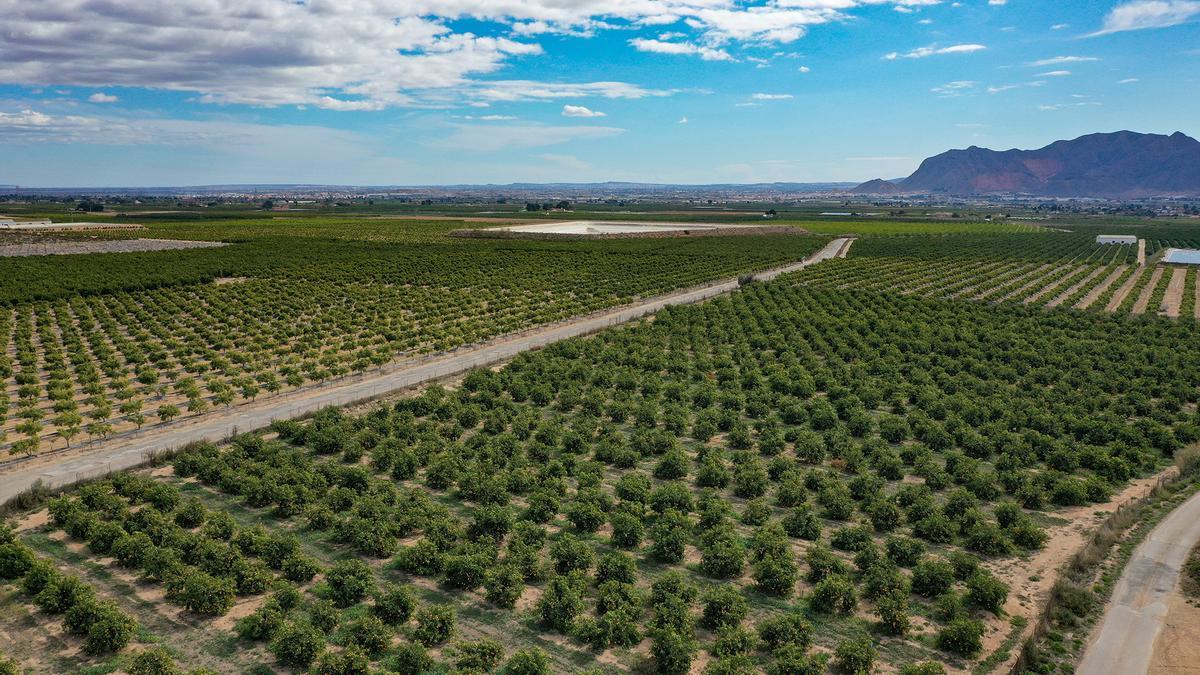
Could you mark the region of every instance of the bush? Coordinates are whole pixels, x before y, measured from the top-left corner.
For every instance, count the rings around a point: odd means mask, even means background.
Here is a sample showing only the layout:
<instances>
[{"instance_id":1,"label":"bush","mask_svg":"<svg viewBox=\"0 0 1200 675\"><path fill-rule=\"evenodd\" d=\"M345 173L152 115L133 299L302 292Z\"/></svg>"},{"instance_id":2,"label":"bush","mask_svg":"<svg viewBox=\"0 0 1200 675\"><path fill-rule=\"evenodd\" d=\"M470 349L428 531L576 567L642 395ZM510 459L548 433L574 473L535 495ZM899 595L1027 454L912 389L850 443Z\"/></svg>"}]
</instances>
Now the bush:
<instances>
[{"instance_id":1,"label":"bush","mask_svg":"<svg viewBox=\"0 0 1200 675\"><path fill-rule=\"evenodd\" d=\"M22 543L10 543L0 544L0 579L12 580L23 577L29 570L35 559L33 552Z\"/></svg>"},{"instance_id":2,"label":"bush","mask_svg":"<svg viewBox=\"0 0 1200 675\"><path fill-rule=\"evenodd\" d=\"M282 560L281 569L284 577L290 581L298 583L306 583L314 578L320 571L320 566L316 560L308 556L300 554L293 554Z\"/></svg>"},{"instance_id":3,"label":"bush","mask_svg":"<svg viewBox=\"0 0 1200 675\"><path fill-rule=\"evenodd\" d=\"M967 590L965 601L970 606L985 610L997 615L1001 613L1010 588L986 570L979 570L966 581Z\"/></svg>"},{"instance_id":4,"label":"bush","mask_svg":"<svg viewBox=\"0 0 1200 675\"><path fill-rule=\"evenodd\" d=\"M356 559L351 559L336 563L326 574L325 579L329 589L330 597L338 607L348 607L360 601L374 589L374 577L372 571L363 561Z\"/></svg>"},{"instance_id":5,"label":"bush","mask_svg":"<svg viewBox=\"0 0 1200 675\"><path fill-rule=\"evenodd\" d=\"M486 638L473 642L461 642L455 645L455 666L458 671L464 673L490 673L498 666L504 655L504 650L499 642Z\"/></svg>"},{"instance_id":6,"label":"bush","mask_svg":"<svg viewBox=\"0 0 1200 675\"><path fill-rule=\"evenodd\" d=\"M757 629L758 635L766 651L774 651L785 646L797 646L804 652L812 645L812 626L798 613L791 613L772 617L759 622Z\"/></svg>"},{"instance_id":7,"label":"bush","mask_svg":"<svg viewBox=\"0 0 1200 675\"><path fill-rule=\"evenodd\" d=\"M94 590L77 577L56 575L50 579L43 589L35 596L34 601L43 611L54 614L64 613L79 603L89 601L94 598Z\"/></svg>"},{"instance_id":8,"label":"bush","mask_svg":"<svg viewBox=\"0 0 1200 675\"><path fill-rule=\"evenodd\" d=\"M574 571L585 571L591 568L595 561L595 554L592 546L589 542L578 539L569 533L565 533L550 546L549 553L558 574L564 575Z\"/></svg>"},{"instance_id":9,"label":"bush","mask_svg":"<svg viewBox=\"0 0 1200 675\"><path fill-rule=\"evenodd\" d=\"M316 664L313 668L313 672L322 675L364 675L370 671L370 657L360 648L352 645L339 652L326 651L322 653L317 660Z\"/></svg>"},{"instance_id":10,"label":"bush","mask_svg":"<svg viewBox=\"0 0 1200 675\"><path fill-rule=\"evenodd\" d=\"M499 675L550 675L552 671L549 660L544 652L536 646L519 650L512 655L499 671Z\"/></svg>"},{"instance_id":11,"label":"bush","mask_svg":"<svg viewBox=\"0 0 1200 675\"><path fill-rule=\"evenodd\" d=\"M168 581L167 588L168 596L174 598L181 606L195 613L216 616L225 615L233 605L236 597L235 583L231 579L215 577L202 571L194 571L179 578Z\"/></svg>"},{"instance_id":12,"label":"bush","mask_svg":"<svg viewBox=\"0 0 1200 675\"><path fill-rule=\"evenodd\" d=\"M943 665L934 661L927 661L918 663L906 664L900 668L898 675L945 675L945 669Z\"/></svg>"},{"instance_id":13,"label":"bush","mask_svg":"<svg viewBox=\"0 0 1200 675\"><path fill-rule=\"evenodd\" d=\"M128 675L182 675L183 671L178 666L167 650L161 647L151 648L135 654L125 669Z\"/></svg>"},{"instance_id":14,"label":"bush","mask_svg":"<svg viewBox=\"0 0 1200 675\"><path fill-rule=\"evenodd\" d=\"M741 626L728 626L719 630L716 638L709 650L715 657L722 657L738 655L751 655L757 647L758 639L754 634Z\"/></svg>"},{"instance_id":15,"label":"bush","mask_svg":"<svg viewBox=\"0 0 1200 675\"><path fill-rule=\"evenodd\" d=\"M951 588L954 582L954 569L949 562L939 559L928 559L920 561L913 569L912 584L913 592L926 597L933 598L942 594Z\"/></svg>"},{"instance_id":16,"label":"bush","mask_svg":"<svg viewBox=\"0 0 1200 675\"><path fill-rule=\"evenodd\" d=\"M715 630L725 627L736 626L744 620L750 608L747 601L739 587L732 585L719 585L706 592L700 599L704 606L701 624L710 629Z\"/></svg>"},{"instance_id":17,"label":"bush","mask_svg":"<svg viewBox=\"0 0 1200 675\"><path fill-rule=\"evenodd\" d=\"M655 664L655 672L665 675L685 675L689 672L693 654L697 651L694 639L671 630L657 630L652 637L651 654Z\"/></svg>"},{"instance_id":18,"label":"bush","mask_svg":"<svg viewBox=\"0 0 1200 675\"><path fill-rule=\"evenodd\" d=\"M344 644L356 646L373 659L382 654L390 644L393 633L379 618L373 615L367 615L344 624L342 628L342 639Z\"/></svg>"},{"instance_id":19,"label":"bush","mask_svg":"<svg viewBox=\"0 0 1200 675\"><path fill-rule=\"evenodd\" d=\"M912 567L918 563L925 550L924 544L908 537L894 536L888 538L885 543L888 558L897 565L901 567Z\"/></svg>"},{"instance_id":20,"label":"bush","mask_svg":"<svg viewBox=\"0 0 1200 675\"><path fill-rule=\"evenodd\" d=\"M113 605L110 610L104 611L100 617L89 627L84 644L84 651L89 654L97 655L115 652L124 648L137 632L138 624L133 618L122 613Z\"/></svg>"},{"instance_id":21,"label":"bush","mask_svg":"<svg viewBox=\"0 0 1200 675\"><path fill-rule=\"evenodd\" d=\"M308 623L294 621L286 624L277 631L269 646L270 651L281 663L294 668L303 669L308 667L325 648L325 638L323 634Z\"/></svg>"},{"instance_id":22,"label":"bush","mask_svg":"<svg viewBox=\"0 0 1200 675\"><path fill-rule=\"evenodd\" d=\"M838 644L835 651L834 665L837 671L855 675L866 675L871 673L876 655L876 651L867 637L844 641Z\"/></svg>"},{"instance_id":23,"label":"bush","mask_svg":"<svg viewBox=\"0 0 1200 675\"><path fill-rule=\"evenodd\" d=\"M269 641L283 624L285 620L285 615L277 603L268 601L254 612L238 620L235 625L235 631L239 637L245 640L260 641Z\"/></svg>"},{"instance_id":24,"label":"bush","mask_svg":"<svg viewBox=\"0 0 1200 675\"><path fill-rule=\"evenodd\" d=\"M502 564L490 570L485 581L486 598L495 606L512 609L525 590L525 581L524 576L520 568L512 564Z\"/></svg>"},{"instance_id":25,"label":"bush","mask_svg":"<svg viewBox=\"0 0 1200 675\"><path fill-rule=\"evenodd\" d=\"M982 650L982 643L981 639L985 629L983 622L978 620L964 617L958 617L950 621L937 635L937 645L940 649L966 657L973 657Z\"/></svg>"},{"instance_id":26,"label":"bush","mask_svg":"<svg viewBox=\"0 0 1200 675\"><path fill-rule=\"evenodd\" d=\"M612 515L611 519L612 527L612 533L611 537L613 545L626 549L635 549L639 547L644 536L644 526L641 520L630 514L619 512Z\"/></svg>"},{"instance_id":27,"label":"bush","mask_svg":"<svg viewBox=\"0 0 1200 675\"><path fill-rule=\"evenodd\" d=\"M420 643L428 647L432 647L444 643L453 635L455 628L455 614L452 606L446 605L429 604L422 607L416 612L416 626L412 636Z\"/></svg>"},{"instance_id":28,"label":"bush","mask_svg":"<svg viewBox=\"0 0 1200 675\"><path fill-rule=\"evenodd\" d=\"M854 585L851 581L844 577L835 575L827 577L815 585L809 599L809 605L815 611L828 614L853 612L858 600Z\"/></svg>"},{"instance_id":29,"label":"bush","mask_svg":"<svg viewBox=\"0 0 1200 675\"><path fill-rule=\"evenodd\" d=\"M411 588L407 585L395 584L386 584L375 596L375 602L372 609L376 616L391 625L399 625L408 621L416 607L417 601Z\"/></svg>"},{"instance_id":30,"label":"bush","mask_svg":"<svg viewBox=\"0 0 1200 675\"><path fill-rule=\"evenodd\" d=\"M884 633L895 636L903 636L908 632L910 625L908 594L902 591L894 591L879 597L876 601L876 613L879 618L879 626Z\"/></svg>"},{"instance_id":31,"label":"bush","mask_svg":"<svg viewBox=\"0 0 1200 675\"><path fill-rule=\"evenodd\" d=\"M565 634L571 631L576 617L585 609L581 588L582 584L578 578L558 576L551 580L546 590L538 602L538 613L543 624Z\"/></svg>"},{"instance_id":32,"label":"bush","mask_svg":"<svg viewBox=\"0 0 1200 675\"><path fill-rule=\"evenodd\" d=\"M828 654L815 654L810 656L801 648L789 645L774 652L774 659L766 668L767 675L823 675L827 672Z\"/></svg>"},{"instance_id":33,"label":"bush","mask_svg":"<svg viewBox=\"0 0 1200 675\"><path fill-rule=\"evenodd\" d=\"M422 673L433 669L435 665L434 661L428 654L424 646L418 643L410 642L404 642L397 647L391 661L391 670L400 673Z\"/></svg>"}]
</instances>

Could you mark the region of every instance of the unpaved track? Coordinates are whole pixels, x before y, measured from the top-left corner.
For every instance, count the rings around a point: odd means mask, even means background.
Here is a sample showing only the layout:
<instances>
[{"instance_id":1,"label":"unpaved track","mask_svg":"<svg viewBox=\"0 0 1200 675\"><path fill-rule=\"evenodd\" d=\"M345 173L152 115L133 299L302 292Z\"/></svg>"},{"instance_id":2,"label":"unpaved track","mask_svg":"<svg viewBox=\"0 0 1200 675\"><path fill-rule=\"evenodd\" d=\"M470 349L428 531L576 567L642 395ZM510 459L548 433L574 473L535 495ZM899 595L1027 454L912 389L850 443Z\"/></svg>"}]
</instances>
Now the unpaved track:
<instances>
[{"instance_id":1,"label":"unpaved track","mask_svg":"<svg viewBox=\"0 0 1200 675\"><path fill-rule=\"evenodd\" d=\"M1115 268L1112 273L1099 284L1088 292L1081 301L1077 303L1074 307L1078 309L1086 309L1098 299L1115 281L1129 267L1123 264Z\"/></svg>"},{"instance_id":2,"label":"unpaved track","mask_svg":"<svg viewBox=\"0 0 1200 675\"><path fill-rule=\"evenodd\" d=\"M1141 265L1118 289L1114 294L1105 308L1105 312L1114 312L1119 308L1138 281L1145 272L1146 268Z\"/></svg>"},{"instance_id":3,"label":"unpaved track","mask_svg":"<svg viewBox=\"0 0 1200 675\"><path fill-rule=\"evenodd\" d=\"M1185 284L1187 269L1182 267L1178 267L1173 270L1160 310L1167 316L1173 318L1179 318L1182 303L1182 299L1185 288Z\"/></svg>"},{"instance_id":4,"label":"unpaved track","mask_svg":"<svg viewBox=\"0 0 1200 675\"><path fill-rule=\"evenodd\" d=\"M1080 268L1072 266L1067 268L1050 283L1032 295L1023 299L1023 304L1028 305L1036 302L1053 292L1064 284L1070 278L1079 272Z\"/></svg>"},{"instance_id":5,"label":"unpaved track","mask_svg":"<svg viewBox=\"0 0 1200 675\"><path fill-rule=\"evenodd\" d=\"M1179 580L1179 575L1191 549L1200 538L1200 493L1197 493L1168 515L1135 550L1114 590L1111 602L1098 629L1094 631L1076 674L1081 675L1142 675L1149 670L1157 637L1162 628L1169 597Z\"/></svg>"},{"instance_id":6,"label":"unpaved track","mask_svg":"<svg viewBox=\"0 0 1200 675\"><path fill-rule=\"evenodd\" d=\"M737 289L740 281L733 279L648 299L639 303L557 325L540 328L474 348L460 350L420 363L401 363L392 368L305 389L152 428L77 451L39 457L0 468L0 504L28 489L39 479L46 488L56 488L141 464L157 453L196 441L224 439L236 433L264 428L274 420L299 417L327 406L342 406L371 399L512 358L518 354L559 341L588 334L655 313L664 307L699 302ZM805 261L755 274L755 280L765 281L835 257L848 240L838 237Z\"/></svg>"},{"instance_id":7,"label":"unpaved track","mask_svg":"<svg viewBox=\"0 0 1200 675\"><path fill-rule=\"evenodd\" d=\"M1080 280L1072 285L1048 302L1046 307L1050 308L1057 307L1071 297L1086 285L1092 281L1104 271L1105 267L1098 267L1086 275Z\"/></svg>"},{"instance_id":8,"label":"unpaved track","mask_svg":"<svg viewBox=\"0 0 1200 675\"><path fill-rule=\"evenodd\" d=\"M1164 268L1156 266L1153 271L1148 283L1143 287L1131 310L1131 314L1138 315L1145 313L1150 300L1162 276Z\"/></svg>"}]
</instances>

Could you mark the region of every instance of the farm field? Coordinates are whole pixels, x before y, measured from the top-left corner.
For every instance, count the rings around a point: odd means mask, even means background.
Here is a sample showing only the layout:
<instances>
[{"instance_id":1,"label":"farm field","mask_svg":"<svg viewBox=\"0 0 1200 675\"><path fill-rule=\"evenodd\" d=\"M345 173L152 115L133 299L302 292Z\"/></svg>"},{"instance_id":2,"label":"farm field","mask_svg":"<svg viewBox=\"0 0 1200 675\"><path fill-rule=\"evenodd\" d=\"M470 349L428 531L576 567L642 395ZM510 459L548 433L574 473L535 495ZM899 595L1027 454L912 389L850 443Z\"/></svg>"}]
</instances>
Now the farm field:
<instances>
[{"instance_id":1,"label":"farm field","mask_svg":"<svg viewBox=\"0 0 1200 675\"><path fill-rule=\"evenodd\" d=\"M804 270L797 282L814 287L892 292L929 298L954 299L1138 315L1153 314L1175 318L1199 319L1195 298L1198 291L1195 269L1180 265L1164 265L1158 259L1164 249L1174 245L1196 246L1195 240L1148 240L1148 265L1137 266L1135 246L1095 245L1093 235L1048 233L1041 236L953 235L941 237L865 238L849 259L823 267Z\"/></svg>"},{"instance_id":2,"label":"farm field","mask_svg":"<svg viewBox=\"0 0 1200 675\"><path fill-rule=\"evenodd\" d=\"M1086 527L1130 486L1164 468L1177 448L1200 439L1196 410L1200 347L1193 324L1149 317L1135 322L1104 313L1053 313L1018 302L990 304L805 285L818 267L702 304L665 310L649 321L523 355L501 370L474 371L459 384L353 412L326 411L305 422L279 422L269 434L186 448L165 466L88 485L12 519L18 530L0 552L10 584L3 629L10 657L54 670L115 668L144 652L226 672L363 667L479 671L544 659L551 671L799 672L876 667L885 672L920 663L924 671L987 672L1010 661L1061 560ZM95 590L70 595L109 625L133 645L115 656L99 647L81 652L79 619L61 622L52 599L81 584Z\"/></svg>"},{"instance_id":3,"label":"farm field","mask_svg":"<svg viewBox=\"0 0 1200 675\"><path fill-rule=\"evenodd\" d=\"M23 455L208 411L285 390L379 367L403 357L451 350L496 336L622 304L644 297L801 260L829 240L813 236L729 237L667 245L651 242L615 241L583 246L568 243L455 241L441 235L455 223L361 221L334 225L317 220L258 225L153 225L151 236L199 241L228 240L224 248L76 256L36 256L1 260L0 328L0 450ZM127 241L86 244L129 246Z\"/></svg>"}]
</instances>

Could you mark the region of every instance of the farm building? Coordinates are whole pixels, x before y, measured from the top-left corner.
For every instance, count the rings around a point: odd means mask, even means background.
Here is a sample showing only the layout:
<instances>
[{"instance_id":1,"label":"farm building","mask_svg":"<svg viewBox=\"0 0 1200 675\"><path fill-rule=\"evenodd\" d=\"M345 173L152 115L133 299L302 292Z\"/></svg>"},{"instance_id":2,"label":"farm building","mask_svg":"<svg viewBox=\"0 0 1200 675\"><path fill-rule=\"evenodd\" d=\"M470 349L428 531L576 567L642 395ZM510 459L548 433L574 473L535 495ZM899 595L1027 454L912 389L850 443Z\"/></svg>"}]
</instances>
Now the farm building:
<instances>
[{"instance_id":1,"label":"farm building","mask_svg":"<svg viewBox=\"0 0 1200 675\"><path fill-rule=\"evenodd\" d=\"M1200 265L1200 250L1192 249L1167 248L1161 261L1168 264Z\"/></svg>"},{"instance_id":2,"label":"farm building","mask_svg":"<svg viewBox=\"0 0 1200 675\"><path fill-rule=\"evenodd\" d=\"M1137 237L1134 235L1098 235L1096 238L1096 243L1101 244L1133 245L1137 243Z\"/></svg>"}]
</instances>

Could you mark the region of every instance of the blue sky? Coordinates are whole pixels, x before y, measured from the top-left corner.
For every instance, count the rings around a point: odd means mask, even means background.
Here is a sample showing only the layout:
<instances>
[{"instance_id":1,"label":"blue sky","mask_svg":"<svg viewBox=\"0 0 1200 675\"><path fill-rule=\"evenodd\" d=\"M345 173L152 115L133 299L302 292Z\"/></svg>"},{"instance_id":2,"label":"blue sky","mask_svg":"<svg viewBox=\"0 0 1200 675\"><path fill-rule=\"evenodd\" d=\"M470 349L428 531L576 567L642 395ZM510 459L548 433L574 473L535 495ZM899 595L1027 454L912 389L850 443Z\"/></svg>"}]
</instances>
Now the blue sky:
<instances>
[{"instance_id":1,"label":"blue sky","mask_svg":"<svg viewBox=\"0 0 1200 675\"><path fill-rule=\"evenodd\" d=\"M1120 130L1200 135L1200 0L349 0L117 0L106 2L0 0L0 184L31 186L111 186L237 183L433 184L625 180L655 182L853 181L907 175L927 156L955 147L1030 148L1092 132Z\"/></svg>"}]
</instances>

